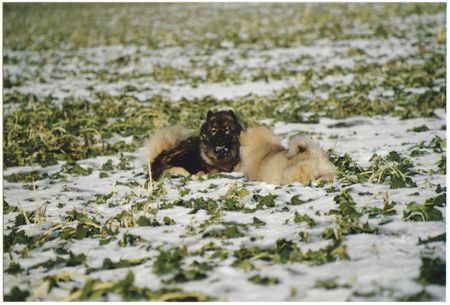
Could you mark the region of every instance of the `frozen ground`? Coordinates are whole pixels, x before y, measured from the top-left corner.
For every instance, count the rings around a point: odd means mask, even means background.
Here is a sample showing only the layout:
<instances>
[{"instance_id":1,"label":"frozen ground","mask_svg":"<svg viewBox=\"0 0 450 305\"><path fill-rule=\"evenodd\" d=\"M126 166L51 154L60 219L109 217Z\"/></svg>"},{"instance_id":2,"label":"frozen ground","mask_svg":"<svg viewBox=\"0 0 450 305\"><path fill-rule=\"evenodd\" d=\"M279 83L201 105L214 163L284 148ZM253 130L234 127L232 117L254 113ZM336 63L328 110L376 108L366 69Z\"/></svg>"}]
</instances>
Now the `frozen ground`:
<instances>
[{"instance_id":1,"label":"frozen ground","mask_svg":"<svg viewBox=\"0 0 450 305\"><path fill-rule=\"evenodd\" d=\"M12 148L7 151L3 170L4 292L8 300L47 301L78 300L120 301L125 300L323 301L352 301L445 300L446 142L445 75L445 42L440 41L446 14L439 12L401 18L389 17L383 24L395 33L372 39L370 25L357 23L342 30L350 37L320 38L310 44L257 49L248 44L234 45L233 41L224 41L219 49L206 49L194 46L176 46L155 49L149 46L118 44L75 49L23 50L4 47L5 102L3 110L10 125L6 125L4 135L8 140L28 128L24 143L35 141L33 130L38 130L36 138L46 144L35 149L56 155L51 138L44 132L47 125L65 136L80 128L97 129L104 145L124 142L112 153L98 153L93 143L94 154L70 164L71 146L65 146L58 160L45 165L39 154L23 153L34 163L19 167ZM137 149L146 135L136 133L134 118L148 111L152 129L175 122L197 128L207 109L201 109L202 101L213 108L232 107L246 125L270 124L284 145L293 134L306 134L327 150L338 169L338 177L334 183L280 186L247 181L240 172L206 177L165 177L150 187L144 178L145 166L140 164ZM112 98L111 108L123 102L129 105L122 113L109 116L108 106L99 114L87 107L74 108L85 121L86 126L72 127L70 113L63 113L67 102L83 100L102 107L106 96ZM53 121L40 122L38 117L47 111L37 106L45 101L48 112L61 110ZM182 110L176 117L169 109ZM92 127L98 117L101 127Z\"/></svg>"}]
</instances>

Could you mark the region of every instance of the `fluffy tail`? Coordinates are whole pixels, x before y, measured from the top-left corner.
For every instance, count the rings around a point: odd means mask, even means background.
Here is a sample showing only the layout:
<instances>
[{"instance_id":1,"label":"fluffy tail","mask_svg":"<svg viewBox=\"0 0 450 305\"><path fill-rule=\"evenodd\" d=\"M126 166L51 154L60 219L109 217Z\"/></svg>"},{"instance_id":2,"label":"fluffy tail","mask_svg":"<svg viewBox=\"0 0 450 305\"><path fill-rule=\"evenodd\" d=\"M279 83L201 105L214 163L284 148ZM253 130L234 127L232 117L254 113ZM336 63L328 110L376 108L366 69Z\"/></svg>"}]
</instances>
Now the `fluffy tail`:
<instances>
[{"instance_id":1,"label":"fluffy tail","mask_svg":"<svg viewBox=\"0 0 450 305\"><path fill-rule=\"evenodd\" d=\"M141 151L141 160L143 164L152 163L159 154L166 150L173 148L183 140L187 138L192 135L192 131L189 130L181 126L168 126L170 127L165 127L158 130L146 141Z\"/></svg>"},{"instance_id":2,"label":"fluffy tail","mask_svg":"<svg viewBox=\"0 0 450 305\"><path fill-rule=\"evenodd\" d=\"M272 130L263 126L255 127L246 129L242 132L240 136L241 140L241 145L244 146L253 148L258 150L266 148L269 146L274 146L278 147L281 146L280 141L274 134Z\"/></svg>"}]
</instances>

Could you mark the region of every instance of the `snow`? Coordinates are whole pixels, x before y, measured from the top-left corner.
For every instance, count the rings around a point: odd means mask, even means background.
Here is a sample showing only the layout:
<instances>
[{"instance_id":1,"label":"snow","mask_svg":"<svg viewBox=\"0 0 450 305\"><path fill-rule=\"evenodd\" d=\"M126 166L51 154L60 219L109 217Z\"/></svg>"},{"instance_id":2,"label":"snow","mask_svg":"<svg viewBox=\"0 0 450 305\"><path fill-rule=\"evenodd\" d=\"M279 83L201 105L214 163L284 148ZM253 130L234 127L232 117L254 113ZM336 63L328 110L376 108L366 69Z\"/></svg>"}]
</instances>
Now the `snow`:
<instances>
[{"instance_id":1,"label":"snow","mask_svg":"<svg viewBox=\"0 0 450 305\"><path fill-rule=\"evenodd\" d=\"M421 247L417 246L418 237L423 239L445 232L445 222L406 222L401 219L403 206L412 200L419 202L434 196L428 181L415 180L419 187L394 190L385 185L353 185L354 192L369 190L379 195L372 199L367 197L355 198L359 207L376 205L381 206L382 193L388 192L390 200L401 202L401 207L393 221L380 227L381 232L377 235L367 234L350 235L345 237L345 243L351 261L338 261L318 266L311 266L301 263L268 266L264 263L255 262L261 269L260 275L280 278L281 284L268 288L246 281L255 271L248 273L232 267L225 261L221 262L208 279L179 285L185 289L203 291L228 301L259 300L291 300L314 301L328 299L343 301L353 299L350 292L379 286L399 296L420 290L420 285L414 282L420 266ZM329 209L334 208L333 194L326 194L323 189L296 184L280 187L268 184L251 182L247 189L253 194L256 190L262 195L270 193L276 196L276 207L247 214L236 212L223 212L223 221L234 221L238 223L250 223L255 216L268 224L260 228L253 228L243 237L229 240L226 247L230 249L238 249L243 246L268 247L281 238L294 239L299 230L308 230L312 238L311 244L301 244L302 250L321 248L329 243L318 238L324 227L332 226L332 221L326 214ZM361 165L367 165L369 157L374 153L382 154L392 150L406 154L412 145L435 135L445 137L445 131L440 131L440 126L445 123L445 111L439 110L437 118L425 118L406 120L391 117L351 118L346 122L360 122L349 128L329 128L328 126L342 121L324 118L317 125L275 123L274 131L284 138L301 131L311 131L324 149L333 147L337 153L348 153ZM86 263L91 267L100 267L104 258L109 257L113 260L150 257L158 252L146 249L144 245L151 245L151 249L156 249L159 244L169 248L184 244L193 250L198 249L208 241L198 235L186 236L186 226L190 224L196 226L210 217L202 210L192 215L187 214L190 210L183 207L159 210L156 218L161 222L165 215L175 220L176 225L155 227L137 227L120 230L119 236L126 233L140 236L146 241L139 246L119 247L115 241L101 247L95 239L72 240L66 248L76 254L83 253L88 257ZM115 172L109 177L99 180L97 168L91 175L70 177L67 182L48 185L45 180L36 182L41 201L49 201L47 218L51 219L74 208L94 214L96 220L103 222L122 211L129 210L131 205L119 199L140 191L123 185L115 185L113 198L109 202L119 202L117 206L103 205L85 205L83 201L71 200L82 194L109 193L114 181L126 181L144 170L136 160L135 169ZM191 189L190 194L184 196L185 201L191 198L218 198L226 193L232 182L241 185L246 183L242 175L237 174L232 178L214 178L203 181L189 180L184 187ZM10 205L20 205L29 212L35 209L33 191L21 190L18 184L5 181L5 195ZM132 268L137 279L136 284L148 287L160 287L159 278L147 270L153 265L151 261ZM316 280L334 278L345 283L351 281L352 289L327 290L312 288ZM30 259L19 259L23 269L55 256L38 248L30 252ZM299 195L304 200L312 198L311 202L296 207L287 212L276 212L292 195ZM314 217L319 225L315 228L309 229L303 224L292 223L294 211ZM105 280L125 277L126 269L92 272L93 277ZM424 156L413 158L415 164L420 163L426 168L432 168L439 157L431 153L432 157ZM119 160L109 156L82 161L81 166L101 164L112 158L114 164ZM22 283L24 279L5 274L5 290ZM167 200L175 200L178 196L177 185L175 181L167 184ZM426 132L416 133L406 132L408 128L425 124L431 129ZM434 175L433 185L445 185L445 175ZM26 276L31 282L39 280L44 270ZM435 295L441 299L445 297L444 288L434 287ZM445 258L445 247L435 249L434 255ZM212 183L221 186L216 190L203 193ZM34 168L9 168L5 174ZM289 296L290 287L295 287L299 293L294 297ZM375 300L390 300L390 296L380 294ZM60 193L62 185L67 185L72 191ZM63 203L65 207L61 209L54 208L57 202ZM338 134L338 140L328 139L331 134ZM412 198L408 195L416 191L421 194ZM252 243L248 240L252 236L257 238ZM46 299L55 298L52 292ZM140 183L144 182L143 178L137 178ZM46 170L54 171L56 166ZM320 218L314 215L320 211ZM333 184L339 186L339 180ZM30 230L36 225L29 225ZM9 221L5 221L6 229Z\"/></svg>"},{"instance_id":2,"label":"snow","mask_svg":"<svg viewBox=\"0 0 450 305\"><path fill-rule=\"evenodd\" d=\"M249 50L247 56L243 57L242 53L233 48L217 50L211 55L206 55L204 49L183 49L179 47L168 48L155 51L142 46L133 46L117 45L82 49L76 52L52 51L41 52L41 56L50 60L42 71L36 65L41 63L38 59L33 60L35 55L27 51L4 50L5 55L28 63L28 65L18 64L5 64L5 74L11 78L18 77L25 80L24 84L4 89L5 95L17 91L34 94L41 98L50 95L57 101L61 101L70 96L94 100L94 92L103 91L113 96L118 96L127 85L140 88L139 92L128 92L143 102L154 95L159 95L176 100L183 98L200 98L208 95L220 99L229 99L250 94L267 95L273 91L288 87L294 83L299 83L303 80L293 78L280 80L258 81L251 81L252 76L261 68L276 71L281 67L302 71L306 70L312 65L314 70L337 67L351 68L362 58L366 64L376 63L380 65L396 58L408 58L420 51L415 38L405 43L403 39L390 37L386 39L358 39L335 41L324 39L318 40L314 44L288 48L279 48L263 51ZM156 82L152 79L151 74L155 66L168 67L185 71L194 76L206 77L204 68L192 66L192 62L203 62L209 65L218 65L229 72L238 71L245 77L242 83L202 83L195 87L187 80L180 79L167 83ZM352 75L330 76L323 80L319 80L317 84L326 83L330 85L341 80L345 85L352 81ZM93 72L103 72L110 75L116 75L121 78L110 83L93 78ZM352 49L364 49L365 56L349 56L345 54ZM129 63L124 67L118 64L110 64L121 58L129 58ZM43 83L36 79L36 73L47 81ZM292 61L307 57L293 66ZM327 92L317 92L326 98ZM230 63L225 64L224 59L231 59ZM69 71L73 77L65 77Z\"/></svg>"},{"instance_id":3,"label":"snow","mask_svg":"<svg viewBox=\"0 0 450 305\"><path fill-rule=\"evenodd\" d=\"M321 249L332 242L319 237L324 229L337 227L328 211L337 207L332 198L347 187L360 210L365 207L382 207L385 193L391 201L398 202L395 215L390 218L391 222L381 225L379 219L368 219L366 214L361 218L378 229L380 233L347 235L342 238L350 260L336 260L316 267L307 262L271 263L254 260L255 270L245 271L231 266L235 258L231 254L222 261L214 259L215 266L206 279L173 285L188 291L200 291L224 301L389 301L420 292L424 286L417 282L422 256L446 258L445 241L418 246L418 240L446 232L446 208L439 208L445 221L433 222L407 222L402 219L407 203L414 201L420 203L437 195L435 190L438 185L446 187L446 175L432 173L443 154L427 150L427 154L410 158L419 174L412 177L418 187L393 189L384 184L358 183L348 187L340 180L331 183L339 192L327 193L326 187L308 186L299 183L283 186L247 181L241 173L231 173L223 177L207 177L173 178L164 181L163 194L150 202L148 217L154 217L161 225L165 216L173 218L175 225L122 227L115 217L122 212L130 212L135 221L145 213L135 205L148 200L148 190L144 187L146 167L139 162L138 152L124 154L133 157L133 169L108 171L109 177L99 178L101 165L110 160L116 165L120 160L118 155L79 160L78 165L94 168L88 176L67 175L67 181L40 180L35 182L41 203L48 202L47 212L42 223L21 226L28 236L40 236L57 224L63 225L66 214L74 209L87 214L102 225L109 225L119 231L110 243L99 245L100 238L51 240L21 256L22 245L14 245L12 256L4 252L3 262L6 269L13 261L25 269L58 257L52 249L62 246L73 253L86 255L86 264L78 266L41 267L16 274L4 272L4 292L8 293L15 286L31 291L28 301L60 301L69 295L72 289L86 283L86 268L100 268L105 258L113 260L149 258L145 263L133 267L95 271L89 274L89 278L114 281L124 278L129 270L134 272L136 286L154 289L167 287L152 270L160 246L169 249L183 245L192 253L211 241L230 252L245 247L270 247L281 238L295 241L303 251ZM19 60L18 64L8 63L4 65L4 74L12 79L24 80L22 84L4 89L4 96L16 91L44 97L51 95L56 104L69 97L82 98L94 102L96 92L104 91L113 96L119 95L127 85L139 90L125 93L143 102L156 94L175 101L211 96L218 99L230 99L250 95L269 96L284 88L302 83L303 77L286 77L264 81L251 79L262 68L272 72L286 66L296 71L337 67L350 68L360 61L383 64L393 59L404 58L411 63L421 63L413 56L420 52L415 35L410 41L391 37L386 39L318 40L312 45L259 51L235 48L230 41L221 42L224 48L209 55L200 49L175 47L153 50L143 46L124 45L102 46L71 51L58 50L37 52L4 50L4 55ZM446 131L440 127L446 124L446 109L436 109L436 117L403 120L392 116L355 116L340 120L322 117L317 125L266 120L285 145L290 137L305 132L325 150L331 149L339 155L348 153L359 166L368 167L373 154L386 155L392 150L406 156L421 141L429 142L435 135L446 139ZM191 215L191 209L179 206L164 209L162 204L198 198L213 199L221 205L220 199L232 186L245 187L251 194L241 199L247 209L257 206L251 195L275 195L275 207L257 210L252 213L221 210L219 223L208 226L206 230L223 227L223 221L249 225L255 216L267 224L258 228L249 226L243 237L227 239L204 238L200 225L212 217L203 209ZM228 72L241 71L242 79L235 83L228 81L214 83L203 81L194 87L189 79L178 79L172 82L158 82L150 76L156 66L166 66L185 71L192 71L192 62L223 65L227 58L232 60L225 68ZM8 204L29 212L36 210L36 194L26 185L3 180L4 197ZM59 172L64 162L48 167L33 166L9 167L3 171L3 176L37 170L50 175ZM74 280L61 283L49 292L42 290L43 277L67 271ZM400 28L408 29L408 25L417 22L443 22L444 14L434 16L411 16L406 19L393 20ZM355 74L329 75L322 79L311 79L314 84L350 84L355 81ZM279 284L267 286L252 283L247 279L256 274L281 280ZM3 215L3 234L9 233L20 211ZM308 215L316 221L316 227L310 229L305 223L293 223L295 212ZM426 289L439 301L445 300L445 286L427 285ZM316 281L334 279L343 287L328 289L314 287ZM391 98L395 92L381 88L369 92L369 99L380 97ZM140 236L143 241L133 245L119 246L125 234ZM120 141L131 143L134 138L116 135L106 141L111 144ZM306 92L302 98L328 97L328 90L319 90L312 95ZM119 76L110 82L96 78L97 72ZM103 204L93 203L96 195L113 195ZM431 88L404 88L405 92L422 94ZM288 203L295 194L307 203L294 206ZM312 239L309 243L300 240L299 231L307 231ZM363 49L366 55L348 56L349 49ZM430 130L422 132L411 132L407 130L425 124ZM3 107L5 113L11 113L21 105L8 104ZM354 292L375 292L374 298L357 296ZM121 295L110 294L105 298L110 301L121 301ZM205 69L200 67L192 74L201 78L205 76ZM207 257L185 257L185 262L192 260L206 261ZM129 64L122 66L116 62L121 58L129 58ZM339 123L346 123L349 127L332 127ZM181 197L181 191L186 189L191 191ZM434 84L442 84L443 80L437 79ZM48 61L41 70L42 60ZM292 287L298 292L291 296ZM361 32L371 30L360 27ZM360 195L366 191L373 195Z\"/></svg>"}]
</instances>

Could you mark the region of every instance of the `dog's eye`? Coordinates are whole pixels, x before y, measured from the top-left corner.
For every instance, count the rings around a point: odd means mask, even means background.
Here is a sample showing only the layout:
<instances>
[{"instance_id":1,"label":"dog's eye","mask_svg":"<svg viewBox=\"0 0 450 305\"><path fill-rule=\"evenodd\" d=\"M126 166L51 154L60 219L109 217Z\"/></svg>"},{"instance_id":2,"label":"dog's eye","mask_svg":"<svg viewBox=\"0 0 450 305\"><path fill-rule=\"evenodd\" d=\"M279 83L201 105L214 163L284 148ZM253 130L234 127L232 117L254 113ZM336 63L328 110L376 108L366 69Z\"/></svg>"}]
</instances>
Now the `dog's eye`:
<instances>
[{"instance_id":1,"label":"dog's eye","mask_svg":"<svg viewBox=\"0 0 450 305\"><path fill-rule=\"evenodd\" d=\"M217 131L217 129L213 128L212 127L211 132L214 136L215 135Z\"/></svg>"},{"instance_id":2,"label":"dog's eye","mask_svg":"<svg viewBox=\"0 0 450 305\"><path fill-rule=\"evenodd\" d=\"M230 133L230 129L227 125L227 127L225 127L224 131L225 129L225 134L229 135L228 134Z\"/></svg>"}]
</instances>

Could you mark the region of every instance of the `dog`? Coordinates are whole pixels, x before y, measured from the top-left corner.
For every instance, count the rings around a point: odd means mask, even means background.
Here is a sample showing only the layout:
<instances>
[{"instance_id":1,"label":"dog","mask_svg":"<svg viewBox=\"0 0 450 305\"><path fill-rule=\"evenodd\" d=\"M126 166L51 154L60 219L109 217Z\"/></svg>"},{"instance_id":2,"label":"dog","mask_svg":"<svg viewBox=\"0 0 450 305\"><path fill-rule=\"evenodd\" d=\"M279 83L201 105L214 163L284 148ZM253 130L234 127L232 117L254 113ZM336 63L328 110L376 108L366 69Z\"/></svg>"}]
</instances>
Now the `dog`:
<instances>
[{"instance_id":1,"label":"dog","mask_svg":"<svg viewBox=\"0 0 450 305\"><path fill-rule=\"evenodd\" d=\"M330 181L334 179L335 175L335 167L329 160L326 154L318 145L307 139L299 136L294 137L290 141L287 149L282 146L279 140L270 129L263 127L250 128L242 132L240 153L241 163L241 170L249 181L261 181L273 184L289 184L294 182L307 183L312 181L323 180Z\"/></svg>"},{"instance_id":2,"label":"dog","mask_svg":"<svg viewBox=\"0 0 450 305\"><path fill-rule=\"evenodd\" d=\"M239 169L240 153L240 135L242 128L235 113L231 110L214 112L208 111L206 119L201 127L199 136L192 135L192 132L180 126L176 126L166 127L159 130L152 136L146 144L144 150L145 158L146 162L150 164L152 179L158 180L163 172L167 171L173 174L183 175L196 174L208 174L220 172L229 172Z\"/></svg>"}]
</instances>

